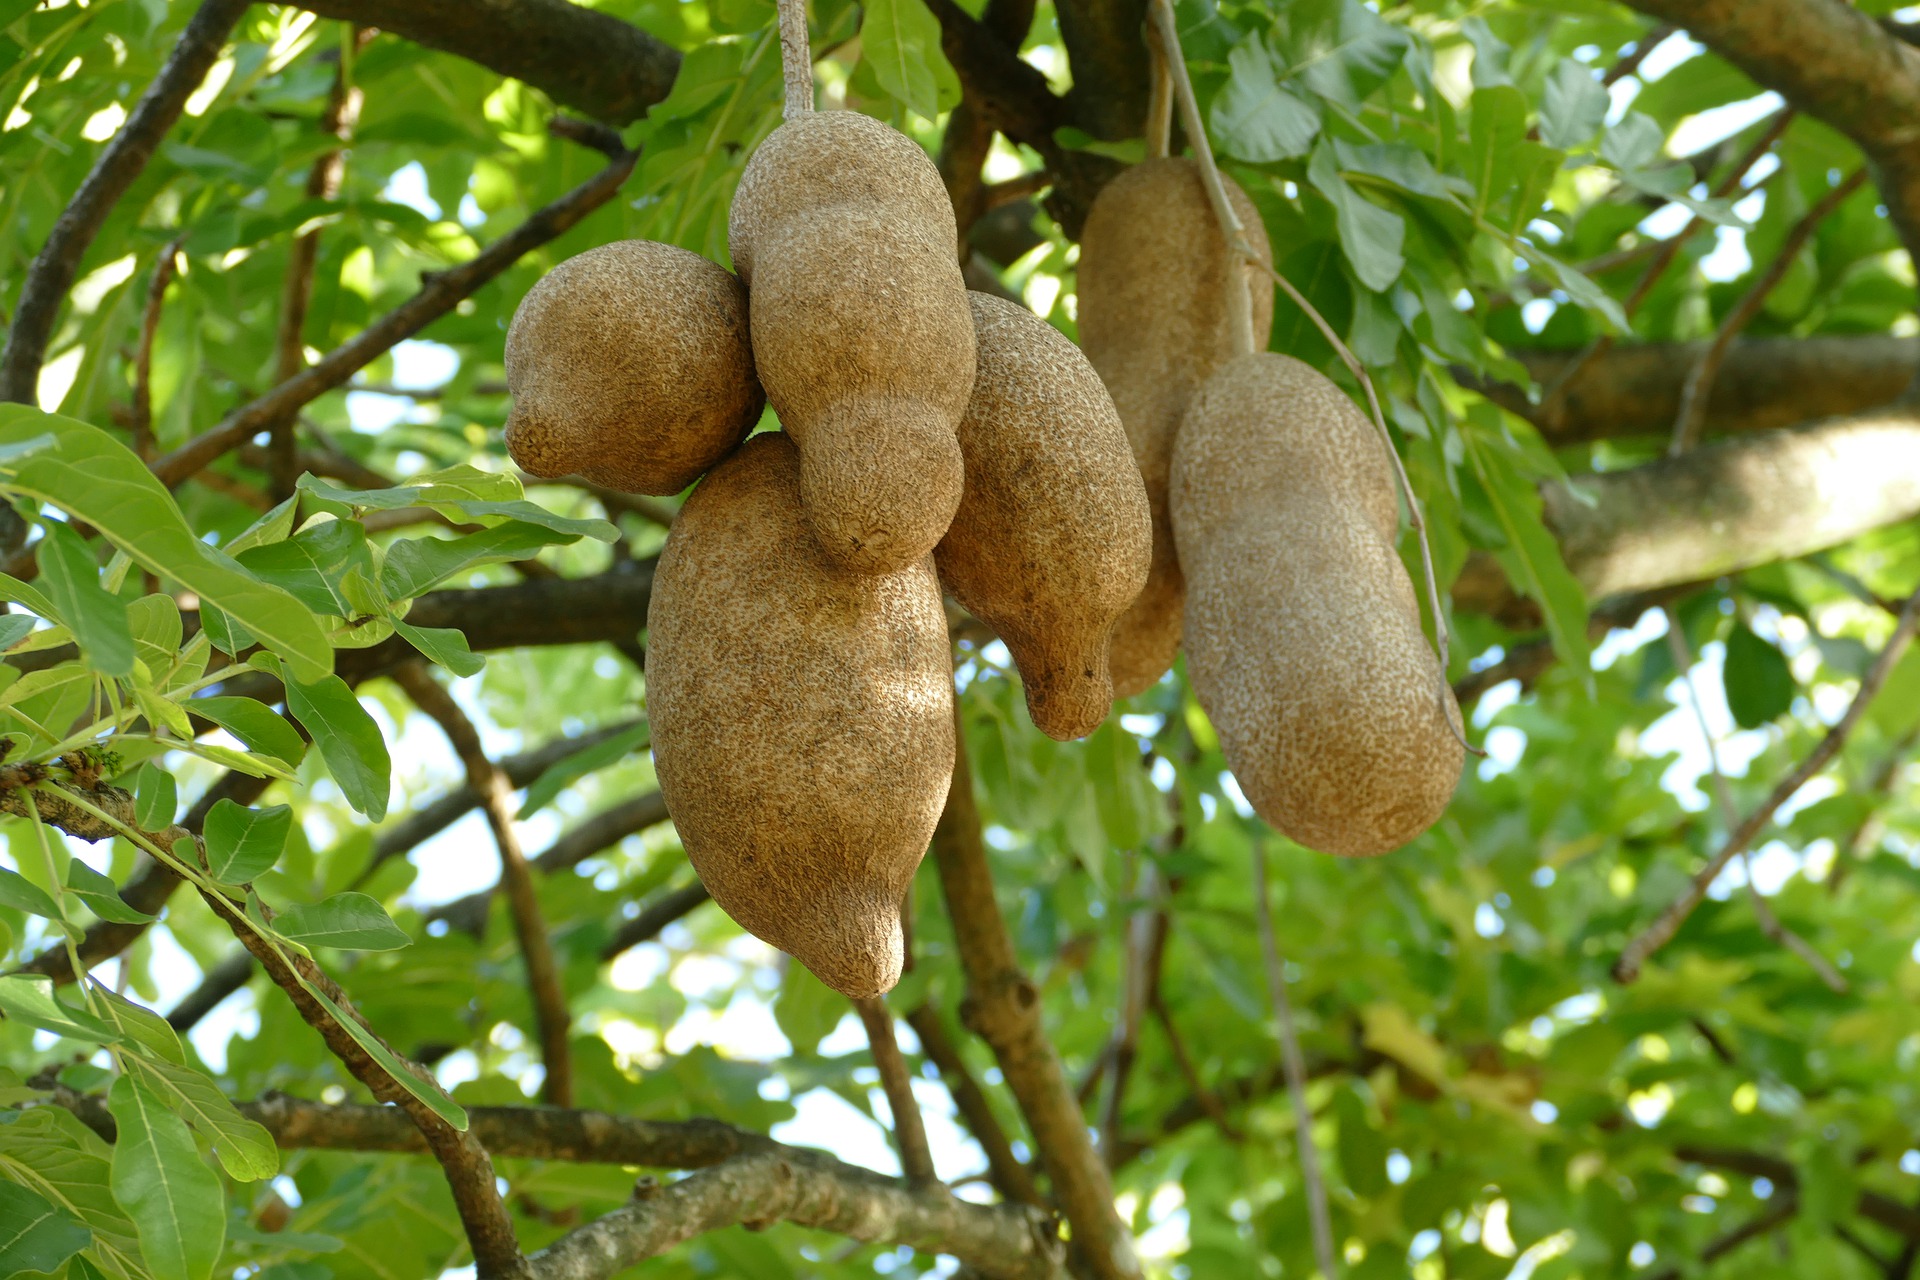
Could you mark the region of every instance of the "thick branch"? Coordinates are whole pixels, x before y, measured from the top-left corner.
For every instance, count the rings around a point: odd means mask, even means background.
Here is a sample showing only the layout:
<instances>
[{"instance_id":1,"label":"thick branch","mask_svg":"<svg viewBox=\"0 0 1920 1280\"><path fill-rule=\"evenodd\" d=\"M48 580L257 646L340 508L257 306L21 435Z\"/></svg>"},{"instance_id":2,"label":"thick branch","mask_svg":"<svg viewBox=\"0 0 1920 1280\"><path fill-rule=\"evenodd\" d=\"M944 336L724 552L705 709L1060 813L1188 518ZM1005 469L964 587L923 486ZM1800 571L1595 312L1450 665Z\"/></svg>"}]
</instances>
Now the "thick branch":
<instances>
[{"instance_id":1,"label":"thick branch","mask_svg":"<svg viewBox=\"0 0 1920 1280\"><path fill-rule=\"evenodd\" d=\"M1056 5L1058 22L1073 74L1067 102L1077 124L1095 137L1114 140L1140 136L1145 122L1150 89L1149 58L1142 30L1147 18L1147 0L1061 0Z\"/></svg>"},{"instance_id":2,"label":"thick branch","mask_svg":"<svg viewBox=\"0 0 1920 1280\"><path fill-rule=\"evenodd\" d=\"M959 745L947 803L931 842L968 985L962 1019L990 1045L1027 1121L1072 1231L1075 1248L1100 1280L1135 1280L1141 1274L1130 1234L1115 1212L1109 1175L1095 1150L1086 1123L1054 1049L1041 1024L1039 991L1020 967L998 905L984 848L962 724L956 723Z\"/></svg>"},{"instance_id":3,"label":"thick branch","mask_svg":"<svg viewBox=\"0 0 1920 1280\"><path fill-rule=\"evenodd\" d=\"M308 368L231 413L216 426L158 459L152 470L168 486L179 484L225 453L329 391L343 386L356 372L448 312L533 249L560 236L613 197L631 172L638 155L630 152L612 162L585 183L531 215L525 222L466 262L425 277L418 293Z\"/></svg>"},{"instance_id":4,"label":"thick branch","mask_svg":"<svg viewBox=\"0 0 1920 1280\"><path fill-rule=\"evenodd\" d=\"M620 125L637 119L669 93L682 57L677 50L625 21L566 0L515 0L511 3L475 3L471 0L303 0L300 6L324 16L376 27L423 45L459 56L538 88L559 103Z\"/></svg>"},{"instance_id":5,"label":"thick branch","mask_svg":"<svg viewBox=\"0 0 1920 1280\"><path fill-rule=\"evenodd\" d=\"M1703 427L1707 435L1762 432L1876 409L1902 396L1920 362L1920 339L1888 336L1826 336L1746 339L1731 346L1707 403ZM1515 387L1480 383L1460 369L1455 378L1534 423L1549 443L1556 445L1666 433L1675 419L1686 378L1709 344L1700 342L1618 347L1594 358L1567 386L1559 422L1547 422ZM1518 350L1513 353L1541 386L1555 383L1578 355L1574 352Z\"/></svg>"},{"instance_id":6,"label":"thick branch","mask_svg":"<svg viewBox=\"0 0 1920 1280\"><path fill-rule=\"evenodd\" d=\"M1847 135L1862 148L1877 169L1879 184L1908 248L1920 247L1920 128L1920 52L1900 41L1871 17L1841 0L1628 0L1633 8L1682 28L1765 87L1779 92L1791 105Z\"/></svg>"},{"instance_id":7,"label":"thick branch","mask_svg":"<svg viewBox=\"0 0 1920 1280\"><path fill-rule=\"evenodd\" d=\"M86 252L113 207L133 184L212 66L250 0L206 0L188 22L166 63L131 111L125 123L103 149L77 192L59 217L26 274L4 353L0 355L0 401L36 404L38 379L57 315Z\"/></svg>"}]
</instances>

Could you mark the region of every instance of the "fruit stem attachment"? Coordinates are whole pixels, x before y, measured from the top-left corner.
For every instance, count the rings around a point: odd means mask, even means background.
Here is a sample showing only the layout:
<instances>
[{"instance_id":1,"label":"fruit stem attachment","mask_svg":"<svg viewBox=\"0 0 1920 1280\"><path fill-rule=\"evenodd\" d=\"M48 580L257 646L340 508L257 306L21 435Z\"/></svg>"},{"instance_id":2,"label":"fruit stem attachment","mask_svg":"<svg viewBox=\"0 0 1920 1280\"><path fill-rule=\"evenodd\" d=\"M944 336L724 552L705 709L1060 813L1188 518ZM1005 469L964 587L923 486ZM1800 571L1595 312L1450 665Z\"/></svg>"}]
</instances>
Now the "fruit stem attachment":
<instances>
[{"instance_id":1,"label":"fruit stem attachment","mask_svg":"<svg viewBox=\"0 0 1920 1280\"><path fill-rule=\"evenodd\" d=\"M814 90L806 0L778 0L778 21L784 88L783 119L790 120L814 111Z\"/></svg>"},{"instance_id":2,"label":"fruit stem attachment","mask_svg":"<svg viewBox=\"0 0 1920 1280\"><path fill-rule=\"evenodd\" d=\"M1448 707L1449 627L1440 597L1424 515L1385 422L1377 392L1366 369L1318 310L1278 271L1255 252L1231 203L1213 158L1180 47L1171 0L1152 0L1149 11L1157 42L1178 97L1183 125L1188 133L1217 219L1232 249L1253 269L1265 272L1310 319L1364 391L1372 419L1391 464L1418 544L1439 667L1437 695L1443 718L1466 752L1481 757L1487 753L1469 743ZM1229 301L1236 355L1252 353L1251 295L1242 272L1240 288Z\"/></svg>"},{"instance_id":3,"label":"fruit stem attachment","mask_svg":"<svg viewBox=\"0 0 1920 1280\"><path fill-rule=\"evenodd\" d=\"M1150 23L1145 33L1151 66L1151 87L1144 134L1148 159L1164 159L1170 154L1172 118L1174 98L1172 79L1167 57L1157 28Z\"/></svg>"},{"instance_id":4,"label":"fruit stem attachment","mask_svg":"<svg viewBox=\"0 0 1920 1280\"><path fill-rule=\"evenodd\" d=\"M1243 226L1232 205L1215 163L1184 60L1171 0L1152 0L1148 11L1156 35L1161 64L1169 74L1181 114L1181 120L1202 175L1210 202L1228 244L1238 251L1248 253ZM1253 332L1251 291L1247 271L1236 272L1230 285L1228 303L1231 339L1235 357L1251 354L1256 350Z\"/></svg>"}]
</instances>

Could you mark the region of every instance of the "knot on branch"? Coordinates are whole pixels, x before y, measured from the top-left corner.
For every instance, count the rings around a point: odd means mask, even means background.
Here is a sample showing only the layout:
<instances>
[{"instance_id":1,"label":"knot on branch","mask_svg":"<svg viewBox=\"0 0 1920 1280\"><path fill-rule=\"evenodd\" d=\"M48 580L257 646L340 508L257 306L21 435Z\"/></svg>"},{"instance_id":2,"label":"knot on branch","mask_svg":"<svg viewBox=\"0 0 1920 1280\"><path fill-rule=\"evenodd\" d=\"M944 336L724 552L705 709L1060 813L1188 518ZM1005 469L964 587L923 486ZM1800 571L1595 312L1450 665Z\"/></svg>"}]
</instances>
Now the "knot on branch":
<instances>
[{"instance_id":1,"label":"knot on branch","mask_svg":"<svg viewBox=\"0 0 1920 1280\"><path fill-rule=\"evenodd\" d=\"M60 761L74 779L70 782L54 779L52 766L37 762L0 766L0 811L18 817L33 817L36 811L41 822L81 839L94 842L110 839L121 832L113 823L134 827L134 797L129 791L100 782L101 776L114 761L112 753L88 750L67 753ZM65 797L74 796L104 813L112 822L84 808ZM31 807L24 792L35 787Z\"/></svg>"},{"instance_id":2,"label":"knot on branch","mask_svg":"<svg viewBox=\"0 0 1920 1280\"><path fill-rule=\"evenodd\" d=\"M1000 973L969 992L960 1006L962 1024L997 1048L1009 1044L1032 1029L1037 1021L1040 998L1038 989L1031 979L1016 969Z\"/></svg>"}]
</instances>

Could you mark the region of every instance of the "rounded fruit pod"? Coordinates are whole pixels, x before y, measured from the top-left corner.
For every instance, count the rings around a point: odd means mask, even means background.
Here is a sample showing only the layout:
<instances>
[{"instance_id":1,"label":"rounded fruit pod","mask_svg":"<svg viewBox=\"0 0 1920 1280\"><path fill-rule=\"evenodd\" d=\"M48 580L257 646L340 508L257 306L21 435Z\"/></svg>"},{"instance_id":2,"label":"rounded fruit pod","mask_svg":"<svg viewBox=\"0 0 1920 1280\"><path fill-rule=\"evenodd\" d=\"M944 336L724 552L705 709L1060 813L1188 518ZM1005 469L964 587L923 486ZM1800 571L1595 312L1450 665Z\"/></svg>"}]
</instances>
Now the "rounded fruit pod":
<instances>
[{"instance_id":1,"label":"rounded fruit pod","mask_svg":"<svg viewBox=\"0 0 1920 1280\"><path fill-rule=\"evenodd\" d=\"M745 929L799 959L828 985L857 999L892 988L904 961L900 907L945 802L955 756L951 658L941 594L930 556L882 576L851 572L828 559L810 534L800 510L800 458L785 433L754 437L704 479L677 514L658 564L650 607L646 677L655 766L667 807L693 865L719 905Z\"/></svg>"},{"instance_id":2,"label":"rounded fruit pod","mask_svg":"<svg viewBox=\"0 0 1920 1280\"><path fill-rule=\"evenodd\" d=\"M1146 495L1109 395L1079 349L1047 322L1016 304L974 291L969 297L977 338L977 368L972 397L958 432L966 469L965 496L935 555L941 581L958 602L993 628L1006 644L1021 674L1030 715L1040 730L1061 741L1088 735L1104 721L1113 699L1107 652L1114 624L1145 583L1153 539Z\"/></svg>"},{"instance_id":3,"label":"rounded fruit pod","mask_svg":"<svg viewBox=\"0 0 1920 1280\"><path fill-rule=\"evenodd\" d=\"M603 245L566 260L539 280L518 306L506 339L505 364L512 405L504 433L510 455L528 473L545 479L577 474L596 484L630 493L677 495L733 449L757 423L765 403L750 351L747 290L733 274L697 254L665 244L630 239Z\"/></svg>"},{"instance_id":4,"label":"rounded fruit pod","mask_svg":"<svg viewBox=\"0 0 1920 1280\"><path fill-rule=\"evenodd\" d=\"M1132 696L1155 684L1173 664L1181 643L1184 586L1168 520L1168 474L1174 439L1190 399L1211 374L1234 355L1229 318L1233 270L1244 272L1251 290L1254 345L1264 350L1271 330L1274 292L1264 273L1237 261L1218 225L1196 161L1164 157L1133 166L1101 190L1085 222L1078 265L1078 328L1080 345L1112 395L1145 485L1153 520L1153 557L1147 585L1116 626L1109 660L1117 697ZM1221 175L1252 247L1270 264L1273 256L1259 213L1236 182Z\"/></svg>"},{"instance_id":5,"label":"rounded fruit pod","mask_svg":"<svg viewBox=\"0 0 1920 1280\"><path fill-rule=\"evenodd\" d=\"M1186 585L1187 678L1211 719L1240 788L1262 819L1310 849L1348 856L1373 856L1402 846L1432 825L1448 805L1464 764L1459 710L1421 628L1418 599L1396 549L1399 511L1391 462L1372 424L1334 383L1306 364L1285 355L1262 353L1235 359L1209 379L1187 411L1172 456L1170 510Z\"/></svg>"},{"instance_id":6,"label":"rounded fruit pod","mask_svg":"<svg viewBox=\"0 0 1920 1280\"><path fill-rule=\"evenodd\" d=\"M808 522L830 557L857 571L883 574L911 565L930 552L946 531L963 493L963 464L955 430L968 401L975 369L974 332L957 258L955 219L937 171L919 146L887 125L850 110L802 115L782 125L759 145L746 169L730 211L729 244L736 266L751 289L751 327L760 377L784 427L800 451L802 496Z\"/></svg>"}]
</instances>

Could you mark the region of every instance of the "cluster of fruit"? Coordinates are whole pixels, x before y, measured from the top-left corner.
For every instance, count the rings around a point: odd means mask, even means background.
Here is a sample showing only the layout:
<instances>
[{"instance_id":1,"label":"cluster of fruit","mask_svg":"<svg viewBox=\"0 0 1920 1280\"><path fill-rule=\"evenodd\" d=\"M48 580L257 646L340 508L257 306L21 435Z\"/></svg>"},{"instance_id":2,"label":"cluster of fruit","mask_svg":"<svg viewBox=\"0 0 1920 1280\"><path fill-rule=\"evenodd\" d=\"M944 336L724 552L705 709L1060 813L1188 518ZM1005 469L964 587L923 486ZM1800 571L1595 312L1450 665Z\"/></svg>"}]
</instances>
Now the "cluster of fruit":
<instances>
[{"instance_id":1,"label":"cluster of fruit","mask_svg":"<svg viewBox=\"0 0 1920 1280\"><path fill-rule=\"evenodd\" d=\"M613 243L564 262L527 294L508 333L509 451L528 472L650 494L676 493L703 476L674 521L654 579L646 673L656 772L683 844L714 899L737 921L855 998L888 990L903 966L900 905L945 801L954 763L953 682L943 591L1001 635L1018 668L1035 725L1060 740L1082 736L1171 667L1185 627L1191 679L1252 805L1289 836L1334 853L1377 853L1411 839L1444 809L1463 758L1395 543L1398 511L1384 445L1336 386L1284 355L1232 356L1224 299L1247 267L1230 256L1191 163L1153 160L1105 190L1088 221L1080 265L1081 349L1021 306L965 289L952 207L934 166L913 141L863 114L798 112L756 149L732 204L728 243L739 276L684 250L646 242ZM784 430L746 438L770 401ZM1272 317L1270 290L1255 290L1261 346Z\"/></svg>"}]
</instances>

